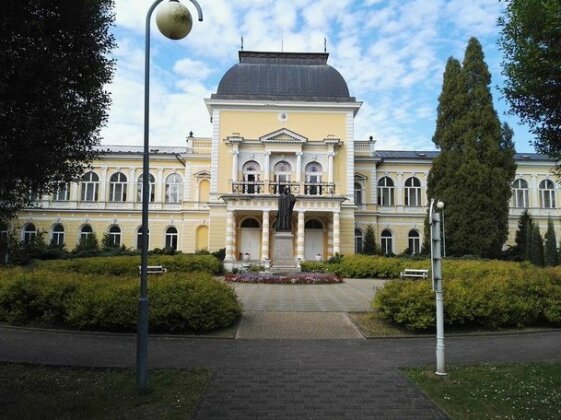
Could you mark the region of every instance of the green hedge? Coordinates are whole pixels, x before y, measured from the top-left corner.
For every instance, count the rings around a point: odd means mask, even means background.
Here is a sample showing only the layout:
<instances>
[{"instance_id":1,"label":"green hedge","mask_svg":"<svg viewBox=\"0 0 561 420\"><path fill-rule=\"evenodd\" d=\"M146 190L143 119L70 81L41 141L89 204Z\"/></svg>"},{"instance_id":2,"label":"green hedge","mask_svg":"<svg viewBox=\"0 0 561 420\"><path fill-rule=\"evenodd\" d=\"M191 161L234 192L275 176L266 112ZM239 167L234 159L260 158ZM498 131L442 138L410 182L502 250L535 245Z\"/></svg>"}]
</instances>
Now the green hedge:
<instances>
[{"instance_id":1,"label":"green hedge","mask_svg":"<svg viewBox=\"0 0 561 420\"><path fill-rule=\"evenodd\" d=\"M101 278L96 274L79 274L68 272L63 273L42 269L32 271L14 268L0 271L0 320L9 323L80 329L116 331L136 331L138 296L139 290L137 277L117 277L105 276ZM150 278L149 288L150 310L150 330L155 332L191 331L200 332L229 327L241 316L241 307L232 288L213 278L207 273L169 273L164 276Z\"/></svg>"},{"instance_id":2,"label":"green hedge","mask_svg":"<svg viewBox=\"0 0 561 420\"><path fill-rule=\"evenodd\" d=\"M343 257L340 262L334 263L302 262L302 270L310 272L332 272L346 278L398 278L400 273L406 268L430 269L430 264L429 260L424 260L400 258L394 258L378 256L355 255Z\"/></svg>"},{"instance_id":3,"label":"green hedge","mask_svg":"<svg viewBox=\"0 0 561 420\"><path fill-rule=\"evenodd\" d=\"M561 325L561 284L559 280L561 272L554 269L542 269L528 264L497 261L454 261L450 260L443 263L445 323L450 326L459 327L481 327L491 329L506 327L522 327L538 325ZM378 291L373 301L373 306L383 318L412 330L421 330L435 327L435 299L430 280L399 281L387 282L384 288Z\"/></svg>"},{"instance_id":4,"label":"green hedge","mask_svg":"<svg viewBox=\"0 0 561 420\"><path fill-rule=\"evenodd\" d=\"M116 256L112 257L78 258L65 260L48 261L38 262L38 267L43 269L84 274L123 276L138 276L139 272L140 256ZM150 255L148 261L148 265L161 265L168 269L168 272L207 272L216 275L222 274L223 268L222 263L215 257L211 255L180 254L178 255Z\"/></svg>"}]
</instances>

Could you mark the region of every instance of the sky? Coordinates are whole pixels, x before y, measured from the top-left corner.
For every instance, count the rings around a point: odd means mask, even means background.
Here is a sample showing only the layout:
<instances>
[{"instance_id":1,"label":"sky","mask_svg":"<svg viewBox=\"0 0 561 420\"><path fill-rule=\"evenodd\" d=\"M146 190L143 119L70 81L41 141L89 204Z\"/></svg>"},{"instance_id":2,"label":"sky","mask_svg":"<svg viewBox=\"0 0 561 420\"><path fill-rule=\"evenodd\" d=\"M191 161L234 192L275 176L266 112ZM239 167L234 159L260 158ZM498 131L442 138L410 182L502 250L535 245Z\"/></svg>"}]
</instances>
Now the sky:
<instances>
[{"instance_id":1,"label":"sky","mask_svg":"<svg viewBox=\"0 0 561 420\"><path fill-rule=\"evenodd\" d=\"M210 137L212 127L204 99L214 93L223 74L237 62L242 36L245 51L323 52L325 37L329 58L328 63L339 71L347 82L351 96L364 103L355 119L355 140L365 140L373 136L378 150L435 150L432 140L443 73L447 59L451 56L462 60L469 38L475 35L481 43L492 78L492 92L496 110L501 120L508 122L515 132L514 141L518 152L533 152L533 137L516 116L508 115L508 106L498 90L503 83L501 72L502 55L497 43L499 31L497 20L504 8L504 3L494 0L198 0L204 12L204 22L195 21L191 33L181 41L171 41L158 32L152 16L150 103L150 145L182 146L191 130L196 137ZM143 145L144 45L146 12L154 0L116 0L114 34L118 45L113 53L116 63L114 79L107 89L113 96L107 124L101 131L103 145ZM190 1L182 0L195 17L197 12Z\"/></svg>"}]
</instances>

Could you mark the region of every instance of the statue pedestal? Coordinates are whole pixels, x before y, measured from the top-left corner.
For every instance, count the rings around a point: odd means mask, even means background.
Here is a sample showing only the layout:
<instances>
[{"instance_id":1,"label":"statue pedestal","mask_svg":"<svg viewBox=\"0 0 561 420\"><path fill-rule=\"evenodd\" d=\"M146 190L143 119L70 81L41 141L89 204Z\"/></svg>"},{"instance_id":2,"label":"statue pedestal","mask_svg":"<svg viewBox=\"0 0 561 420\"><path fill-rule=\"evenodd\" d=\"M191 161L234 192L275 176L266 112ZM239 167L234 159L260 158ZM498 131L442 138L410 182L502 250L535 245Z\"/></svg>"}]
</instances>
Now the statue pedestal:
<instances>
[{"instance_id":1,"label":"statue pedestal","mask_svg":"<svg viewBox=\"0 0 561 420\"><path fill-rule=\"evenodd\" d=\"M293 234L289 232L276 232L274 236L274 250L271 271L276 272L299 271L295 263L293 248Z\"/></svg>"}]
</instances>

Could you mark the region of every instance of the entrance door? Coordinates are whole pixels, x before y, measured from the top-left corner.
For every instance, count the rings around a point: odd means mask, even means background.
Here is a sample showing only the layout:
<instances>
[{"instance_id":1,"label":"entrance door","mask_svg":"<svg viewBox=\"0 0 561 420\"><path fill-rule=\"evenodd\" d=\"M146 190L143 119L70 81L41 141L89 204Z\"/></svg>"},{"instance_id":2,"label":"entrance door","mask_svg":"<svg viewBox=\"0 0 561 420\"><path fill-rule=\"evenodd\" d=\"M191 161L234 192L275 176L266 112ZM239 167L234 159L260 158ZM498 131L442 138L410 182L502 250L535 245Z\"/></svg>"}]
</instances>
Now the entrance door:
<instances>
[{"instance_id":1,"label":"entrance door","mask_svg":"<svg viewBox=\"0 0 561 420\"><path fill-rule=\"evenodd\" d=\"M322 224L316 220L309 220L305 225L305 245L304 254L305 260L310 261L314 261L318 253L323 257L324 253L324 233Z\"/></svg>"},{"instance_id":2,"label":"entrance door","mask_svg":"<svg viewBox=\"0 0 561 420\"><path fill-rule=\"evenodd\" d=\"M248 253L251 260L260 260L260 243L261 229L258 221L252 218L248 218L242 222L240 232L239 249L239 253L243 254Z\"/></svg>"}]
</instances>

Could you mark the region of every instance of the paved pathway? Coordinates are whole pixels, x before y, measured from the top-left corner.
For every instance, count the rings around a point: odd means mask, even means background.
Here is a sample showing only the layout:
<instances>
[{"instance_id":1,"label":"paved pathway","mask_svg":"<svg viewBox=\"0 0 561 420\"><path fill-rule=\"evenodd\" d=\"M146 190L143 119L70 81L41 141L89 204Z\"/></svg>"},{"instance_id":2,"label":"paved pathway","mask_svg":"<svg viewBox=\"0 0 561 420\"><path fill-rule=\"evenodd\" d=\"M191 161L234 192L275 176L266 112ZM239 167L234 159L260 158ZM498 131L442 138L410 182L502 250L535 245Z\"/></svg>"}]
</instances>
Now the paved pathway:
<instances>
[{"instance_id":1,"label":"paved pathway","mask_svg":"<svg viewBox=\"0 0 561 420\"><path fill-rule=\"evenodd\" d=\"M342 337L348 332L357 333L343 311L358 307L366 309L374 292L375 281L349 281L344 285L308 286L272 286L236 285L236 289L247 310L238 330L238 338L258 336L269 339L202 339L171 336L151 336L149 342L149 363L151 368L210 368L214 370L212 381L196 412L197 419L336 419L415 418L437 419L447 417L398 371L398 367L434 365L435 338L393 339L370 340ZM123 334L96 334L24 329L0 326L0 361L81 366L134 367L136 336ZM446 338L446 355L448 363L502 362L543 360L561 361L561 331L534 334L460 337ZM336 336L337 339L305 339ZM299 339L273 339L280 336Z\"/></svg>"}]
</instances>

